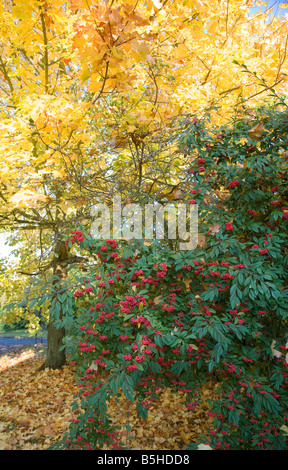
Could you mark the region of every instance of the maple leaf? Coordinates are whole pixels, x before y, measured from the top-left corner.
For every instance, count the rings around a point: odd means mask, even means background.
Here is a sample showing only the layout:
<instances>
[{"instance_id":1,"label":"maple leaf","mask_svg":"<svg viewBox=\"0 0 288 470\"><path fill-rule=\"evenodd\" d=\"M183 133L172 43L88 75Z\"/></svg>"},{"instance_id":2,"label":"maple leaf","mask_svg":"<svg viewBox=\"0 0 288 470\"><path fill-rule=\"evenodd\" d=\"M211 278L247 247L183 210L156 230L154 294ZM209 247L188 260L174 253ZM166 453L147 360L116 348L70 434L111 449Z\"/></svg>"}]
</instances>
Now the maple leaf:
<instances>
[{"instance_id":1,"label":"maple leaf","mask_svg":"<svg viewBox=\"0 0 288 470\"><path fill-rule=\"evenodd\" d=\"M219 233L219 231L221 227L217 222L216 224L212 225L209 226L209 229L211 233Z\"/></svg>"},{"instance_id":2,"label":"maple leaf","mask_svg":"<svg viewBox=\"0 0 288 470\"><path fill-rule=\"evenodd\" d=\"M42 194L38 194L28 189L27 190L21 191L14 195L10 198L10 202L13 206L14 207L37 207L37 202L40 202L45 203L49 202L53 199L49 196L47 196Z\"/></svg>"}]
</instances>

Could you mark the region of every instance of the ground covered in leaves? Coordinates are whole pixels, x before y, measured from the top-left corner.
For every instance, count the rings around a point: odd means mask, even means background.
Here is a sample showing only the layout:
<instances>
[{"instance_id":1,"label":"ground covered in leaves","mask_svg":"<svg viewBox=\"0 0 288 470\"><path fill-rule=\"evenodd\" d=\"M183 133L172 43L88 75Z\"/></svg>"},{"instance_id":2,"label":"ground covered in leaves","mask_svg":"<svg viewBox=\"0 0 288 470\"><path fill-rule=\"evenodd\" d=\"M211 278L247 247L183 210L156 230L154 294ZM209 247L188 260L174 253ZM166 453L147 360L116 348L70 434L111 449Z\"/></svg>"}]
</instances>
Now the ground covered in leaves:
<instances>
[{"instance_id":1,"label":"ground covered in leaves","mask_svg":"<svg viewBox=\"0 0 288 470\"><path fill-rule=\"evenodd\" d=\"M0 450L45 450L60 439L68 428L70 419L75 418L71 410L71 404L77 391L75 376L75 369L70 363L61 370L37 370L43 362L43 350L36 351L26 347L0 356ZM188 411L184 403L184 393L173 393L168 389L159 391L159 399L150 411L146 420L139 419L136 414L135 406L127 403L124 396L120 399L121 405L111 402L109 410L114 425L120 427L119 435L127 448L134 450L185 450L188 444L196 441L198 435L204 432L211 419L208 415L209 406L206 400L213 391L208 387L203 390L202 402L195 412Z\"/></svg>"}]
</instances>

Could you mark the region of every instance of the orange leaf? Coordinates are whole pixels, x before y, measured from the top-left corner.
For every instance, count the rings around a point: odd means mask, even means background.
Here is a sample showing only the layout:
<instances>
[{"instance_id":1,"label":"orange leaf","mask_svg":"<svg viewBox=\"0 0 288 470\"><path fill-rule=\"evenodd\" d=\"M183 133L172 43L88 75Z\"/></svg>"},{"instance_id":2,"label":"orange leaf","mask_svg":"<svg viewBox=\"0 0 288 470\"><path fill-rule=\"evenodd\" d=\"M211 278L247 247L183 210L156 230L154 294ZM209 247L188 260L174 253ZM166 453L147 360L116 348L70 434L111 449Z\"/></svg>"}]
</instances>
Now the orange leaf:
<instances>
[{"instance_id":1,"label":"orange leaf","mask_svg":"<svg viewBox=\"0 0 288 470\"><path fill-rule=\"evenodd\" d=\"M205 247L206 243L206 236L198 236L198 246L201 248Z\"/></svg>"},{"instance_id":2,"label":"orange leaf","mask_svg":"<svg viewBox=\"0 0 288 470\"><path fill-rule=\"evenodd\" d=\"M253 138L254 140L258 140L262 137L263 131L265 131L264 125L261 123L255 126L248 131L249 136Z\"/></svg>"}]
</instances>

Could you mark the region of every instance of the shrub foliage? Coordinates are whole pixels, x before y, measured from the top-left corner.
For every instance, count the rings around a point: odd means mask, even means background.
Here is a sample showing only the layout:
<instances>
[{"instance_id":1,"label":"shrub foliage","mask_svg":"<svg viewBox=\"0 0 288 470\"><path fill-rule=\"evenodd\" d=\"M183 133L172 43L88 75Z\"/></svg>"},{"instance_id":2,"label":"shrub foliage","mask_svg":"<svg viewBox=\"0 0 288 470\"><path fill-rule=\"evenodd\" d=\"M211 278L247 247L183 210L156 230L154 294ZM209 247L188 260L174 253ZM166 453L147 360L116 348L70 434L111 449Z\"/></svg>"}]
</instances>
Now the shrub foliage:
<instances>
[{"instance_id":1,"label":"shrub foliage","mask_svg":"<svg viewBox=\"0 0 288 470\"><path fill-rule=\"evenodd\" d=\"M286 439L288 368L287 318L288 304L288 258L287 145L288 115L285 109L266 108L235 120L219 129L211 130L208 122L195 118L181 122L178 137L179 152L184 152L186 165L181 186L184 202L199 206L199 242L196 249L186 252L170 246L168 241L120 240L96 240L81 227L67 235L66 244L71 249L75 247L88 257L84 272L72 273L65 283L54 287L52 306L56 325L69 327L72 336L66 345L77 368L79 395L75 408L81 400L81 411L77 420L71 424L69 434L57 447L66 448L96 449L106 444L116 448L122 448L107 415L107 401L123 392L128 401L135 402L140 416L145 417L157 396L157 388L166 386L185 391L187 408L193 413L201 399L201 385L210 380L216 380L218 399L211 401L209 414L214 417L213 427L196 443L189 444L188 449L194 449L201 443L208 444L214 449L286 450ZM67 313L62 320L56 316L61 304ZM76 305L76 314L71 314L73 301Z\"/></svg>"}]
</instances>

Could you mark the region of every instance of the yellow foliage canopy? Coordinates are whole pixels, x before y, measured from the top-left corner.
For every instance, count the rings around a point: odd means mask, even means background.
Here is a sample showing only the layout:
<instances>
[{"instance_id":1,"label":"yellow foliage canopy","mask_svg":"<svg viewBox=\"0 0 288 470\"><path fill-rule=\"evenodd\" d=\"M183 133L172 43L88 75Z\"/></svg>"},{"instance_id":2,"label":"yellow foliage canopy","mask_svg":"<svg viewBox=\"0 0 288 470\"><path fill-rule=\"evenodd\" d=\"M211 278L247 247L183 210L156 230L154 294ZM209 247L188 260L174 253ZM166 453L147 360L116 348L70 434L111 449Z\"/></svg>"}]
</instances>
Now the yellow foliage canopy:
<instances>
[{"instance_id":1,"label":"yellow foliage canopy","mask_svg":"<svg viewBox=\"0 0 288 470\"><path fill-rule=\"evenodd\" d=\"M167 136L172 119L184 114L203 115L209 111L213 120L218 123L227 119L232 109L246 102L250 107L272 91L279 94L287 92L287 47L288 29L287 22L280 18L269 18L269 10L251 15L250 8L255 3L251 0L181 0L160 2L156 0L117 0L113 1L85 0L56 1L20 0L13 2L2 0L0 23L0 146L1 150L0 175L1 194L5 210L14 202L16 208L28 203L56 201L55 185L70 179L77 174L78 189L73 185L73 196L84 188L83 167L90 176L97 169L97 185L102 174L101 191L107 192L105 172L113 160L114 166L110 168L117 177L120 167L127 166L132 174L140 159L140 148L143 155L146 137ZM27 189L36 196L27 198ZM66 187L65 198L70 196ZM141 175L146 171L142 164Z\"/></svg>"}]
</instances>

